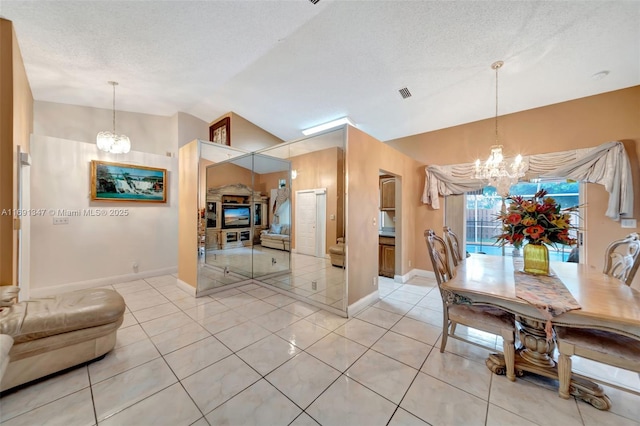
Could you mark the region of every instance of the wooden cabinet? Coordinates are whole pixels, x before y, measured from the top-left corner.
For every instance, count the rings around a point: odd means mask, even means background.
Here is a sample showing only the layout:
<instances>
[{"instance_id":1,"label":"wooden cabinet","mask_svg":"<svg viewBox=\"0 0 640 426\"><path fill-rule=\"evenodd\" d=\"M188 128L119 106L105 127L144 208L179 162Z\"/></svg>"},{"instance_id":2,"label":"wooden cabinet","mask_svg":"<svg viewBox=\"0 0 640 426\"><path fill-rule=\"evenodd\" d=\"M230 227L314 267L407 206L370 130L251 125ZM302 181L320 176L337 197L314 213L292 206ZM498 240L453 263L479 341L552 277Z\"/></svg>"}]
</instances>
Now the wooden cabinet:
<instances>
[{"instance_id":1,"label":"wooden cabinet","mask_svg":"<svg viewBox=\"0 0 640 426\"><path fill-rule=\"evenodd\" d=\"M395 178L382 178L380 181L380 210L395 210Z\"/></svg>"},{"instance_id":2,"label":"wooden cabinet","mask_svg":"<svg viewBox=\"0 0 640 426\"><path fill-rule=\"evenodd\" d=\"M379 237L379 275L391 278L393 278L395 273L395 238L391 237Z\"/></svg>"}]
</instances>

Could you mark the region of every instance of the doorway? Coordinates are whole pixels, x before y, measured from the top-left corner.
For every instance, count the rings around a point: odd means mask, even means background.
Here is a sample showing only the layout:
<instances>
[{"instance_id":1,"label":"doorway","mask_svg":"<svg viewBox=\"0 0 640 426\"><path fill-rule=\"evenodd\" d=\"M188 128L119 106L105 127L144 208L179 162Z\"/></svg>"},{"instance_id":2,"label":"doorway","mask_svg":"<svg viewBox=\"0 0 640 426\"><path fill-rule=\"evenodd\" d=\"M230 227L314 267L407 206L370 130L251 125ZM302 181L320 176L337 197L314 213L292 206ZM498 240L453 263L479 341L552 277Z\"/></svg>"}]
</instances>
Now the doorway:
<instances>
[{"instance_id":1,"label":"doorway","mask_svg":"<svg viewBox=\"0 0 640 426\"><path fill-rule=\"evenodd\" d=\"M326 249L326 189L317 189L296 191L295 206L295 247L297 253L319 257L325 257Z\"/></svg>"}]
</instances>

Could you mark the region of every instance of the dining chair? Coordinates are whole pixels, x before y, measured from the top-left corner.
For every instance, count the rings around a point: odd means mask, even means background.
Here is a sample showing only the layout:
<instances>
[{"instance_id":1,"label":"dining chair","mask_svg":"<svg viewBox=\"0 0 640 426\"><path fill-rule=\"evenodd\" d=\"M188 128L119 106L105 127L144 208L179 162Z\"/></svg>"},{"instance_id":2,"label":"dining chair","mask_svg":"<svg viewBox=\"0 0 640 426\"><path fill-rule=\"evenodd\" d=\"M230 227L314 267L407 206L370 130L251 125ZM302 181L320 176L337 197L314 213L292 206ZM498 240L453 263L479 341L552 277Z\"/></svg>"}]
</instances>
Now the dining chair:
<instances>
[{"instance_id":1,"label":"dining chair","mask_svg":"<svg viewBox=\"0 0 640 426\"><path fill-rule=\"evenodd\" d=\"M605 260L604 273L608 275L624 281L627 285L631 285L640 263L640 237L638 233L631 233L624 238L613 242L609 245L605 251Z\"/></svg>"},{"instance_id":2,"label":"dining chair","mask_svg":"<svg viewBox=\"0 0 640 426\"><path fill-rule=\"evenodd\" d=\"M457 235L453 232L449 226L443 226L443 236L447 243L451 256L454 266L458 266L463 260L463 258L459 242Z\"/></svg>"},{"instance_id":3,"label":"dining chair","mask_svg":"<svg viewBox=\"0 0 640 426\"><path fill-rule=\"evenodd\" d=\"M438 237L432 229L426 229L424 234L429 254L443 302L443 331L440 352L444 352L448 337L454 338L465 342L491 350L496 348L485 346L455 334L456 325L460 324L472 328L501 336L503 340L503 350L505 361L506 376L511 380L515 381L515 319L514 315L497 307L481 305L475 305L455 304L453 294L443 289L442 285L454 277L455 271L452 267L448 247L442 238Z\"/></svg>"},{"instance_id":4,"label":"dining chair","mask_svg":"<svg viewBox=\"0 0 640 426\"><path fill-rule=\"evenodd\" d=\"M559 354L558 360L559 396L566 399L570 397L571 391L572 361L570 356L574 355L634 372L640 373L640 340L633 337L607 331L559 326L555 326L557 347ZM596 381L640 395L640 393L590 376L590 380ZM603 407L600 409L607 409L610 407Z\"/></svg>"}]
</instances>

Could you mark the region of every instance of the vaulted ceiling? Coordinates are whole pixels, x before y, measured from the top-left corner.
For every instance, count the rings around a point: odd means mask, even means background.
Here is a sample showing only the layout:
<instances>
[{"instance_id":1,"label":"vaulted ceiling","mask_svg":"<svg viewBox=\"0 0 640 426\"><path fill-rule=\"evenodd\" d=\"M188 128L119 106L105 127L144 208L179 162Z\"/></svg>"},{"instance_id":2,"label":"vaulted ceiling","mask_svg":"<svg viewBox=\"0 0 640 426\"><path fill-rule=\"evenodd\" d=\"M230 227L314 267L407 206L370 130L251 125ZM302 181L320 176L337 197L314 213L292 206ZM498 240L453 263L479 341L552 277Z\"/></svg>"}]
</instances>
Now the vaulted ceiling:
<instances>
[{"instance_id":1,"label":"vaulted ceiling","mask_svg":"<svg viewBox=\"0 0 640 426\"><path fill-rule=\"evenodd\" d=\"M506 62L499 75L500 115L515 112L640 84L640 2L636 1L360 1L302 0L280 1L86 1L0 0L0 16L13 21L35 100L111 109L112 93L107 81L118 81L116 109L170 116L182 110L208 122L231 110L284 140L299 138L303 129L347 114L364 131L383 141L491 117L495 110L495 73L489 66L498 59ZM404 100L398 90L407 87L412 96ZM593 76L603 71L609 72L604 79Z\"/></svg>"}]
</instances>

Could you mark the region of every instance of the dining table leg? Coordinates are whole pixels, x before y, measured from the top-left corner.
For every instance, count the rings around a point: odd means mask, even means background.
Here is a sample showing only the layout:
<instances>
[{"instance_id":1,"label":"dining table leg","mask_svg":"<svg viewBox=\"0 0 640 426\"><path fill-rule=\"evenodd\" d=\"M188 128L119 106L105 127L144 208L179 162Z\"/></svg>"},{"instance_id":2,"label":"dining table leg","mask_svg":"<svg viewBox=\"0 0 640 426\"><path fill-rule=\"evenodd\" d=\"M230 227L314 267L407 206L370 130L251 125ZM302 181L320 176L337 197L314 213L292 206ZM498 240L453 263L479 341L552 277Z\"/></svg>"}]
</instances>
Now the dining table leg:
<instances>
[{"instance_id":1,"label":"dining table leg","mask_svg":"<svg viewBox=\"0 0 640 426\"><path fill-rule=\"evenodd\" d=\"M515 364L516 376L520 377L526 372L533 373L557 380L558 376L557 364L553 357L556 345L553 339L547 340L544 321L534 320L518 316L516 319L518 323L518 335L521 346L516 349ZM608 410L611 406L611 402L600 385L587 379L572 374L569 390L570 394L588 403L601 410ZM491 354L486 361L487 366L494 374L505 374L505 364L503 354Z\"/></svg>"}]
</instances>

